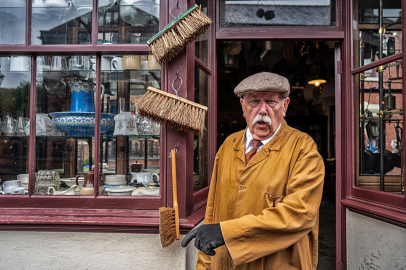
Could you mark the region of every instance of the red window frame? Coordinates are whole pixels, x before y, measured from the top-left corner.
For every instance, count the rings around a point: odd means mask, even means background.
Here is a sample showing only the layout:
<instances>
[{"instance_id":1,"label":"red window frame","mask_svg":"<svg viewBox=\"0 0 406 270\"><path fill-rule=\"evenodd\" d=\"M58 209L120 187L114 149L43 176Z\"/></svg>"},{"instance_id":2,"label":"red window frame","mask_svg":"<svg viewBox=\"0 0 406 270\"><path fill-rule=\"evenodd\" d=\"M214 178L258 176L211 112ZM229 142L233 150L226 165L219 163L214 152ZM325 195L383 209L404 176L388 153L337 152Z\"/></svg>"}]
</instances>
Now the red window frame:
<instances>
[{"instance_id":1,"label":"red window frame","mask_svg":"<svg viewBox=\"0 0 406 270\"><path fill-rule=\"evenodd\" d=\"M29 161L30 185L30 195L0 196L0 203L2 210L0 214L0 230L46 230L69 231L73 230L86 231L112 231L154 233L158 233L159 218L158 207L172 207L171 162L167 155L173 147L178 146L177 159L178 195L181 232L187 231L203 219L208 187L194 195L192 181L187 181L193 174L193 152L193 135L171 130L161 126L161 150L160 154L161 182L161 190L160 197L128 198L110 198L106 196L94 197L67 198L33 194L35 166L35 136L30 136ZM92 44L86 45L31 45L31 0L26 0L26 23L25 44L17 45L0 45L0 55L24 54L31 55L32 67L31 71L30 108L30 121L35 123L36 77L36 55L81 53L94 54L97 59L97 70L96 74L100 79L100 63L102 53L150 53L150 47L146 44L129 45L131 44L97 45L98 22L97 17L99 12L92 12ZM194 77L194 44L190 44L185 52L181 53L178 57L166 65L162 65L162 89L168 91L176 70L183 79L183 84L179 90L179 96L193 97ZM168 10L177 2L171 0L160 0L160 30L172 20ZM186 10L195 1L179 2L181 10ZM100 137L100 130L96 128L95 133L95 145L99 145ZM95 178L99 176L98 163L95 163ZM35 125L31 125L29 134L35 134ZM93 0L93 10L97 10L97 0ZM95 148L95 156L99 156L100 148ZM100 89L100 81L98 79L96 89ZM100 101L100 96L96 94L96 103ZM211 36L214 37L214 28L211 28ZM96 115L100 117L100 111L96 111ZM96 117L96 127L100 124ZM212 114L209 122L214 119ZM209 2L213 6L214 0Z\"/></svg>"},{"instance_id":2,"label":"red window frame","mask_svg":"<svg viewBox=\"0 0 406 270\"><path fill-rule=\"evenodd\" d=\"M370 69L401 59L406 59L406 52L405 50L406 40L402 38L402 52L382 59L358 68L353 68L354 55L352 23L353 13L353 1L349 1L349 5L350 14L347 19L346 31L349 38L345 40L344 63L346 72L343 75L342 102L342 110L341 114L342 120L342 148L342 165L341 173L343 181L343 190L344 198L342 201L343 205L352 209L364 212L375 218L381 219L391 223L406 222L406 196L380 191L371 190L355 186L356 174L356 140L355 119L356 115L353 84L353 76ZM406 12L403 0L402 3L402 18L406 18ZM403 104L406 104L406 95L401 96ZM406 24L402 19L402 33L405 28ZM402 76L406 76L406 71L403 65L402 72ZM406 88L406 81L402 81L402 89ZM406 120L405 114L402 121ZM406 134L404 129L403 136Z\"/></svg>"}]
</instances>

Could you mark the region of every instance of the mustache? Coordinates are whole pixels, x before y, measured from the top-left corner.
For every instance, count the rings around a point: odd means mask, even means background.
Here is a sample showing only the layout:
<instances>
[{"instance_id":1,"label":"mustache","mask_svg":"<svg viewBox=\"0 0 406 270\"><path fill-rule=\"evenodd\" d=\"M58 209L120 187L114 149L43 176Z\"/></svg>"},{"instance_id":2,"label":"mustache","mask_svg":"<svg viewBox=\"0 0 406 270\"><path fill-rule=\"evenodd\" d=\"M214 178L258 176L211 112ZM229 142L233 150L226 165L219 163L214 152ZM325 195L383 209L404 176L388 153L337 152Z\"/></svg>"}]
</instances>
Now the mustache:
<instances>
[{"instance_id":1,"label":"mustache","mask_svg":"<svg viewBox=\"0 0 406 270\"><path fill-rule=\"evenodd\" d=\"M252 124L253 126L258 122L264 122L270 126L272 123L272 121L270 117L266 115L264 115L258 114L254 119Z\"/></svg>"}]
</instances>

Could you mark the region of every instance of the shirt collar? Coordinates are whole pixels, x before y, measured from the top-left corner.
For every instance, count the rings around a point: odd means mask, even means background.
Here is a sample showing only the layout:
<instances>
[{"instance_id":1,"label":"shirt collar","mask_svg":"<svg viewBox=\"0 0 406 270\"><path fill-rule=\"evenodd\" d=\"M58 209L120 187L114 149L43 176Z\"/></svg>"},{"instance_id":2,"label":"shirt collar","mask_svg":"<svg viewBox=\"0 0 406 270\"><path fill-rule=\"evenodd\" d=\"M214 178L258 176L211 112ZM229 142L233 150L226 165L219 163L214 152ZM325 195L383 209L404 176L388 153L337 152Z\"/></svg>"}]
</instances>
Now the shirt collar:
<instances>
[{"instance_id":1,"label":"shirt collar","mask_svg":"<svg viewBox=\"0 0 406 270\"><path fill-rule=\"evenodd\" d=\"M253 138L251 133L249 127L247 127L246 132L245 149L246 150L251 146L252 148L252 140ZM271 137L264 140L261 140L262 144L263 145L264 145L270 141L278 132L280 128L282 123L278 126L278 127L276 131Z\"/></svg>"}]
</instances>

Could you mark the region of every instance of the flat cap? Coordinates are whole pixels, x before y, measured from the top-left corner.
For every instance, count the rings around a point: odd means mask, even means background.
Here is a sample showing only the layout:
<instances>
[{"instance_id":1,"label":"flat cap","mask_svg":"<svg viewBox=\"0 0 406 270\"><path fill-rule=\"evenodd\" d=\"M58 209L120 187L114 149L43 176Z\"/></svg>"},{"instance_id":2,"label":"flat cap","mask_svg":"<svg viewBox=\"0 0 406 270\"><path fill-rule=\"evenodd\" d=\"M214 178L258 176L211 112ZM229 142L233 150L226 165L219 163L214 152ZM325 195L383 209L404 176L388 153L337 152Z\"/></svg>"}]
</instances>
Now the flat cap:
<instances>
[{"instance_id":1,"label":"flat cap","mask_svg":"<svg viewBox=\"0 0 406 270\"><path fill-rule=\"evenodd\" d=\"M268 72L261 72L248 77L239 83L234 90L234 93L239 97L247 93L254 92L272 92L281 93L283 97L288 97L290 93L290 85L288 79L280 75Z\"/></svg>"}]
</instances>

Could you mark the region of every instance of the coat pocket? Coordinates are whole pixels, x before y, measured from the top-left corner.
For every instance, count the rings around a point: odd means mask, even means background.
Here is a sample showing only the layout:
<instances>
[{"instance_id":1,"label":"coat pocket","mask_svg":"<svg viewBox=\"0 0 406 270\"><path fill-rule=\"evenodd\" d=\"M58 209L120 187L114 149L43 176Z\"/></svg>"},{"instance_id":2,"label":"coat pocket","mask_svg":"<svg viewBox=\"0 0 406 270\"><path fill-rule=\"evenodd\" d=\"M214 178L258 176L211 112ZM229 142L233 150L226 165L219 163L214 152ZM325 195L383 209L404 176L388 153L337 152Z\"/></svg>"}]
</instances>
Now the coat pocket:
<instances>
[{"instance_id":1,"label":"coat pocket","mask_svg":"<svg viewBox=\"0 0 406 270\"><path fill-rule=\"evenodd\" d=\"M265 194L267 205L267 207L276 207L277 204L282 202L285 195L272 195L268 192L265 193Z\"/></svg>"}]
</instances>

